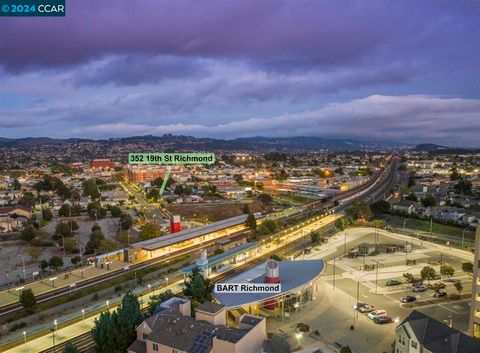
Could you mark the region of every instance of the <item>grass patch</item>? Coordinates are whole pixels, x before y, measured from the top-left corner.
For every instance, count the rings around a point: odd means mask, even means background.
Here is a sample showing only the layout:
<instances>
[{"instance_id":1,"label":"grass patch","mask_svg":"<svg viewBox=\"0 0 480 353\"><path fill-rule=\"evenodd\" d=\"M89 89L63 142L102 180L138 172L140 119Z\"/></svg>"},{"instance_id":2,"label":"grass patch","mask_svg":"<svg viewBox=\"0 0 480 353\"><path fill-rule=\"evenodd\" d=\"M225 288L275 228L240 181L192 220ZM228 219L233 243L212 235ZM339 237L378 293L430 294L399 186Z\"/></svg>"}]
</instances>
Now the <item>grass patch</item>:
<instances>
[{"instance_id":1,"label":"grass patch","mask_svg":"<svg viewBox=\"0 0 480 353\"><path fill-rule=\"evenodd\" d=\"M413 218L407 218L399 216L393 215L383 215L381 218L385 220L390 226L397 228L403 229L403 226L405 219L408 219L406 223L406 228L412 230L416 232L430 233L430 221ZM447 234L451 236L460 237L461 239L464 230L462 228L441 224L433 222L432 227L432 234ZM468 229L465 233L465 239L475 239L475 233Z\"/></svg>"}]
</instances>

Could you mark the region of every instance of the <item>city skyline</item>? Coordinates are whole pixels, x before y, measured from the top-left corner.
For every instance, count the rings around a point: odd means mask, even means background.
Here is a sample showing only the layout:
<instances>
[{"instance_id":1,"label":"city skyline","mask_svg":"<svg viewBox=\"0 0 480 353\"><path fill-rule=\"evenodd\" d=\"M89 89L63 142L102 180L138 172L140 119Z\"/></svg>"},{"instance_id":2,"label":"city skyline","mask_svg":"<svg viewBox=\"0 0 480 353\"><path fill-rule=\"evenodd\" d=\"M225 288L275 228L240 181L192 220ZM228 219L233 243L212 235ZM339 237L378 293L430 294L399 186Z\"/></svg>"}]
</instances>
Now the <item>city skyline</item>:
<instances>
[{"instance_id":1,"label":"city skyline","mask_svg":"<svg viewBox=\"0 0 480 353\"><path fill-rule=\"evenodd\" d=\"M4 38L0 44L0 137L13 138L30 136L98 138L172 134L219 138L312 136L409 143L434 143L450 146L479 147L480 113L479 78L480 23L477 19L479 10L474 2L452 3L448 1L404 2L398 3L349 1L341 2L203 2L141 2L133 8L126 2L95 3L90 1L76 2L67 1L66 18L1 18L0 28Z\"/></svg>"}]
</instances>

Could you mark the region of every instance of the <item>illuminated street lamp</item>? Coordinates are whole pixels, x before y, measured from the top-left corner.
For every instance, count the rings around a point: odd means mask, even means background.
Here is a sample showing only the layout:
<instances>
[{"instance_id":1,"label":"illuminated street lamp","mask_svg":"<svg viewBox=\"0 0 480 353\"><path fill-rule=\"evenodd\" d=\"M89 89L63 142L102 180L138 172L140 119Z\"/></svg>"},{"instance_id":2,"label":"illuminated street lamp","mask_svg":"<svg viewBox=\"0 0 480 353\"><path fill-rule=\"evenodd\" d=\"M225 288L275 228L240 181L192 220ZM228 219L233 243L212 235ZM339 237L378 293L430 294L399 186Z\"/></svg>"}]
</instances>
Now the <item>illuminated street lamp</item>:
<instances>
[{"instance_id":1,"label":"illuminated street lamp","mask_svg":"<svg viewBox=\"0 0 480 353\"><path fill-rule=\"evenodd\" d=\"M167 287L168 285L169 278L167 277L166 277Z\"/></svg>"},{"instance_id":2,"label":"illuminated street lamp","mask_svg":"<svg viewBox=\"0 0 480 353\"><path fill-rule=\"evenodd\" d=\"M108 309L109 311L109 300L106 300L107 311Z\"/></svg>"},{"instance_id":3,"label":"illuminated street lamp","mask_svg":"<svg viewBox=\"0 0 480 353\"><path fill-rule=\"evenodd\" d=\"M81 310L82 314L82 319L85 324L85 310L83 309Z\"/></svg>"},{"instance_id":4,"label":"illuminated street lamp","mask_svg":"<svg viewBox=\"0 0 480 353\"><path fill-rule=\"evenodd\" d=\"M148 284L149 293L151 293L151 284Z\"/></svg>"},{"instance_id":5,"label":"illuminated street lamp","mask_svg":"<svg viewBox=\"0 0 480 353\"><path fill-rule=\"evenodd\" d=\"M26 331L23 331L24 343L24 350L26 353L27 349L27 342L26 335Z\"/></svg>"}]
</instances>

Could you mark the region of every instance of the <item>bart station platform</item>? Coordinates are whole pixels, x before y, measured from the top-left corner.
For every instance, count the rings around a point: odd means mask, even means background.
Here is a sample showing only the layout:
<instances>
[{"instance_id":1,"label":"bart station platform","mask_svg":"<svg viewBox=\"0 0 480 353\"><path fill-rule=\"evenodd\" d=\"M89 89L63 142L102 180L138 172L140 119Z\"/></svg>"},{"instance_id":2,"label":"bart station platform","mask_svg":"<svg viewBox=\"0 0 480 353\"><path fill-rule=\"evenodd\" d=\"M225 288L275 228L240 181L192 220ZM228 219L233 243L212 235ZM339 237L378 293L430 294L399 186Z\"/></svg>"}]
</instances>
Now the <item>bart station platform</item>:
<instances>
[{"instance_id":1,"label":"bart station platform","mask_svg":"<svg viewBox=\"0 0 480 353\"><path fill-rule=\"evenodd\" d=\"M167 256L173 253L204 244L226 238L236 233L246 229L245 224L248 215L241 215L235 217L186 230L160 237L139 242L131 245L126 256L130 262L139 262L158 257ZM261 214L255 214L255 218L259 219L263 217Z\"/></svg>"},{"instance_id":2,"label":"bart station platform","mask_svg":"<svg viewBox=\"0 0 480 353\"><path fill-rule=\"evenodd\" d=\"M232 264L236 264L245 261L259 252L259 248L255 248L257 245L257 243L247 243L234 248L221 254L210 257L206 266L208 270L208 276L213 272L222 272L229 269ZM179 272L187 276L198 265L192 265L181 269Z\"/></svg>"},{"instance_id":3,"label":"bart station platform","mask_svg":"<svg viewBox=\"0 0 480 353\"><path fill-rule=\"evenodd\" d=\"M117 259L112 259L96 265L85 266L68 271L54 274L50 276L44 277L35 276L36 280L31 282L0 291L0 305L3 306L11 304L18 303L20 294L22 290L31 289L36 296L56 290L60 288L69 287L74 291L77 283L83 281L95 278L128 266L129 264Z\"/></svg>"}]
</instances>

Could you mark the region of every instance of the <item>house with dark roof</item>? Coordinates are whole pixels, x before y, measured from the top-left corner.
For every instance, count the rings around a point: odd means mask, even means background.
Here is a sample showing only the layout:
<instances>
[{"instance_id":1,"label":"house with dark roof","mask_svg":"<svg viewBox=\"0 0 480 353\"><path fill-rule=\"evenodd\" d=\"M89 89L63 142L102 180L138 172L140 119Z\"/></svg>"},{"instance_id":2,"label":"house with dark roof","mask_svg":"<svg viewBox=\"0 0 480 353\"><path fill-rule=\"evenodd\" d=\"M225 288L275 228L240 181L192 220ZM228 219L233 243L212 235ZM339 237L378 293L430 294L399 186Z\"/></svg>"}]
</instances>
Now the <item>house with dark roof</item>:
<instances>
[{"instance_id":1,"label":"house with dark roof","mask_svg":"<svg viewBox=\"0 0 480 353\"><path fill-rule=\"evenodd\" d=\"M0 233L12 232L17 231L23 229L28 220L32 215L31 209L20 205L16 205L18 206L0 208Z\"/></svg>"},{"instance_id":2,"label":"house with dark roof","mask_svg":"<svg viewBox=\"0 0 480 353\"><path fill-rule=\"evenodd\" d=\"M415 207L416 203L412 201L406 200L402 201L398 201L400 202L394 204L392 208L396 211L403 212L410 215L411 214L416 213L416 209Z\"/></svg>"},{"instance_id":3,"label":"house with dark roof","mask_svg":"<svg viewBox=\"0 0 480 353\"><path fill-rule=\"evenodd\" d=\"M190 316L190 301L182 298L172 298L160 305L161 310L156 310L154 315L148 318L136 328L137 338L128 349L128 353L226 353L257 353L261 351L266 337L266 322L265 318L247 314L242 315L238 321L238 327L226 327L226 311L224 305L215 303L203 303L195 310L195 317Z\"/></svg>"},{"instance_id":4,"label":"house with dark roof","mask_svg":"<svg viewBox=\"0 0 480 353\"><path fill-rule=\"evenodd\" d=\"M414 310L396 327L395 353L476 353L480 352L480 340L477 340L451 327L424 314Z\"/></svg>"}]
</instances>

